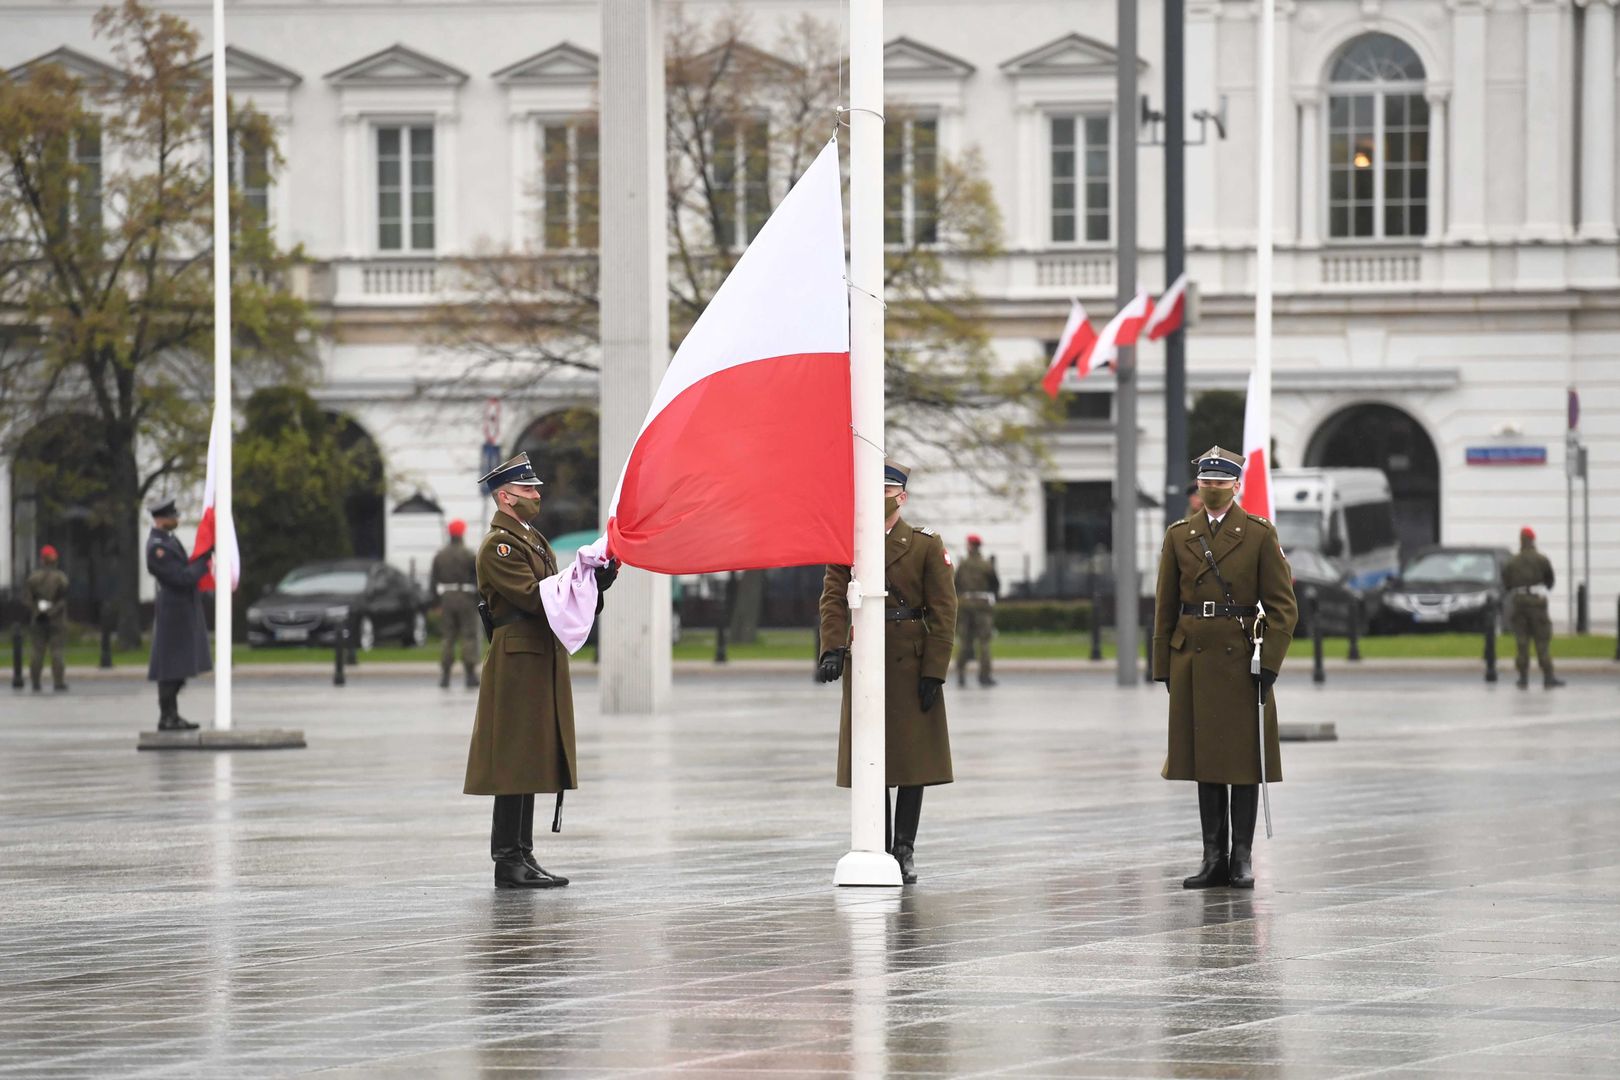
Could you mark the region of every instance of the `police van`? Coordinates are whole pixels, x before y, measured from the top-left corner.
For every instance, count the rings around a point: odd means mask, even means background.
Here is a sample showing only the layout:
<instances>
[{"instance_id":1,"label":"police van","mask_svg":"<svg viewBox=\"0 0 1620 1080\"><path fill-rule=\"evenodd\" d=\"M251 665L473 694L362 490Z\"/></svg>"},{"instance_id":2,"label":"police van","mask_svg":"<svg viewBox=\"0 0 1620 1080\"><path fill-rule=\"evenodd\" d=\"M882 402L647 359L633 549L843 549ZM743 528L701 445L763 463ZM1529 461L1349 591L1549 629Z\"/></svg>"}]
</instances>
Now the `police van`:
<instances>
[{"instance_id":1,"label":"police van","mask_svg":"<svg viewBox=\"0 0 1620 1080\"><path fill-rule=\"evenodd\" d=\"M1276 470L1270 475L1275 521L1284 552L1300 547L1320 553L1344 574L1344 585L1354 593L1368 598L1399 573L1400 558L1390 485L1384 471L1368 468L1306 468Z\"/></svg>"}]
</instances>

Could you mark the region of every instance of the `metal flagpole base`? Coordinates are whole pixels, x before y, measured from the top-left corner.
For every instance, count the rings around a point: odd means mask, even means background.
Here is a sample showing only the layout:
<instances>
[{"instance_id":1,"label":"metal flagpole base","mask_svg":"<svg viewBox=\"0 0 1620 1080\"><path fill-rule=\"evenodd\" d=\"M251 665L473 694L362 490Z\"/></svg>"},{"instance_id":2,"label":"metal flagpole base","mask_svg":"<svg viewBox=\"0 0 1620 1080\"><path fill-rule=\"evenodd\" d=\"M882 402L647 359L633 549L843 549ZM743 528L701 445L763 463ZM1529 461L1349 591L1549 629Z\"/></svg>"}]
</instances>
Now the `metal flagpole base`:
<instances>
[{"instance_id":1,"label":"metal flagpole base","mask_svg":"<svg viewBox=\"0 0 1620 1080\"><path fill-rule=\"evenodd\" d=\"M899 865L892 855L882 852L851 850L840 859L835 869L834 886L859 886L898 887L902 885Z\"/></svg>"}]
</instances>

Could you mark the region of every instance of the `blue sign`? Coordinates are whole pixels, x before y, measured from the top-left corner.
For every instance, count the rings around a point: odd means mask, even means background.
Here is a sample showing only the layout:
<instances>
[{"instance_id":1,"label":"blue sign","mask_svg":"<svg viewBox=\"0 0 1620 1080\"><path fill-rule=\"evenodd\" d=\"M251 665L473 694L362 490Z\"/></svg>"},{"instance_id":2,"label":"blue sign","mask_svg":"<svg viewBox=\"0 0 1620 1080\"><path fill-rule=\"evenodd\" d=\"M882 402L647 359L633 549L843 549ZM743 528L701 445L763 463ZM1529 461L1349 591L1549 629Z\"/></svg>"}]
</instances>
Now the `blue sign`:
<instances>
[{"instance_id":1,"label":"blue sign","mask_svg":"<svg viewBox=\"0 0 1620 1080\"><path fill-rule=\"evenodd\" d=\"M480 475L486 474L500 465L502 460L499 446L493 442L486 442L482 447Z\"/></svg>"},{"instance_id":2,"label":"blue sign","mask_svg":"<svg viewBox=\"0 0 1620 1080\"><path fill-rule=\"evenodd\" d=\"M1494 446L1490 447L1467 447L1466 452L1466 463L1471 466L1476 465L1545 465L1547 461L1547 451L1545 446Z\"/></svg>"}]
</instances>

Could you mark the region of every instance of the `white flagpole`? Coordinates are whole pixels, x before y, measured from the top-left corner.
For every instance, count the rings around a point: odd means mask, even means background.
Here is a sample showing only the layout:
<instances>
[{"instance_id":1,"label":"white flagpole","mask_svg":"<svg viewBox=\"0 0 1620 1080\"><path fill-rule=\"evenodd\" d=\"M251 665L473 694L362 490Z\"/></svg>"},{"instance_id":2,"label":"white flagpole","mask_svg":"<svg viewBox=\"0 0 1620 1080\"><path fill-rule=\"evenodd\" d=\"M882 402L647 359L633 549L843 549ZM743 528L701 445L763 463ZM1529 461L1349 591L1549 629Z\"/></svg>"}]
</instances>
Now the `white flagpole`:
<instances>
[{"instance_id":1,"label":"white flagpole","mask_svg":"<svg viewBox=\"0 0 1620 1080\"><path fill-rule=\"evenodd\" d=\"M882 0L850 0L850 330L855 483L855 560L850 595L853 641L851 655L851 850L838 861L835 885L900 886L898 863L885 852L884 822L886 801L883 558L885 542L881 510L884 432L883 187L884 121Z\"/></svg>"},{"instance_id":2,"label":"white flagpole","mask_svg":"<svg viewBox=\"0 0 1620 1080\"><path fill-rule=\"evenodd\" d=\"M213 0L213 101L214 293L215 299L213 444L216 448L215 471L215 673L215 731L229 731L232 727L232 586L235 572L220 541L232 514L231 331L232 326L228 191L229 161L224 0Z\"/></svg>"},{"instance_id":3,"label":"white flagpole","mask_svg":"<svg viewBox=\"0 0 1620 1080\"><path fill-rule=\"evenodd\" d=\"M1275 96L1274 47L1275 0L1261 0L1258 28L1258 129L1257 224L1255 326L1256 339L1254 392L1266 417L1270 416L1272 346L1273 261L1274 126ZM1270 445L1262 448L1269 465Z\"/></svg>"}]
</instances>

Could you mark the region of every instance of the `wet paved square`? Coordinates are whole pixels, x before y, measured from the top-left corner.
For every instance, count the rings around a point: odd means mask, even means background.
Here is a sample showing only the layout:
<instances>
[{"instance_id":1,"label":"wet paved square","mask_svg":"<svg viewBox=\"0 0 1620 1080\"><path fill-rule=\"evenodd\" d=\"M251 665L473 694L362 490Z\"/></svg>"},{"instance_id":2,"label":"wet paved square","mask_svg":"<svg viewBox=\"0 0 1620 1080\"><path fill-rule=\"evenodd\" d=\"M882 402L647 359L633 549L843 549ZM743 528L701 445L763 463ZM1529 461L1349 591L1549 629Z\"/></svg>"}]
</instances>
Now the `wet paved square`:
<instances>
[{"instance_id":1,"label":"wet paved square","mask_svg":"<svg viewBox=\"0 0 1620 1080\"><path fill-rule=\"evenodd\" d=\"M569 795L563 835L537 835L541 863L574 879L569 889L528 894L490 889L488 801L459 795L473 698L416 675L385 679L372 667L340 691L318 681L239 680L238 725L303 727L306 751L137 754L134 734L155 712L145 683L84 681L71 696L0 698L0 1075L261 1077L327 1070L333 1076L905 1075L1103 1077L1620 1076L1620 698L1616 673L1581 673L1555 695L1454 675L1356 675L1313 689L1299 665L1281 687L1284 718L1337 721L1341 742L1284 746L1289 781L1272 789L1278 838L1258 843L1256 892L1180 890L1199 853L1193 788L1161 782L1164 694L1155 687L1119 691L1106 675L1010 674L995 691L948 689L958 783L926 795L917 852L922 882L903 891L834 890L831 869L847 843L847 796L833 787L837 692L790 675L681 676L672 716L598 717L592 679L579 679L582 790ZM181 702L206 720L209 691L196 687Z\"/></svg>"}]
</instances>

